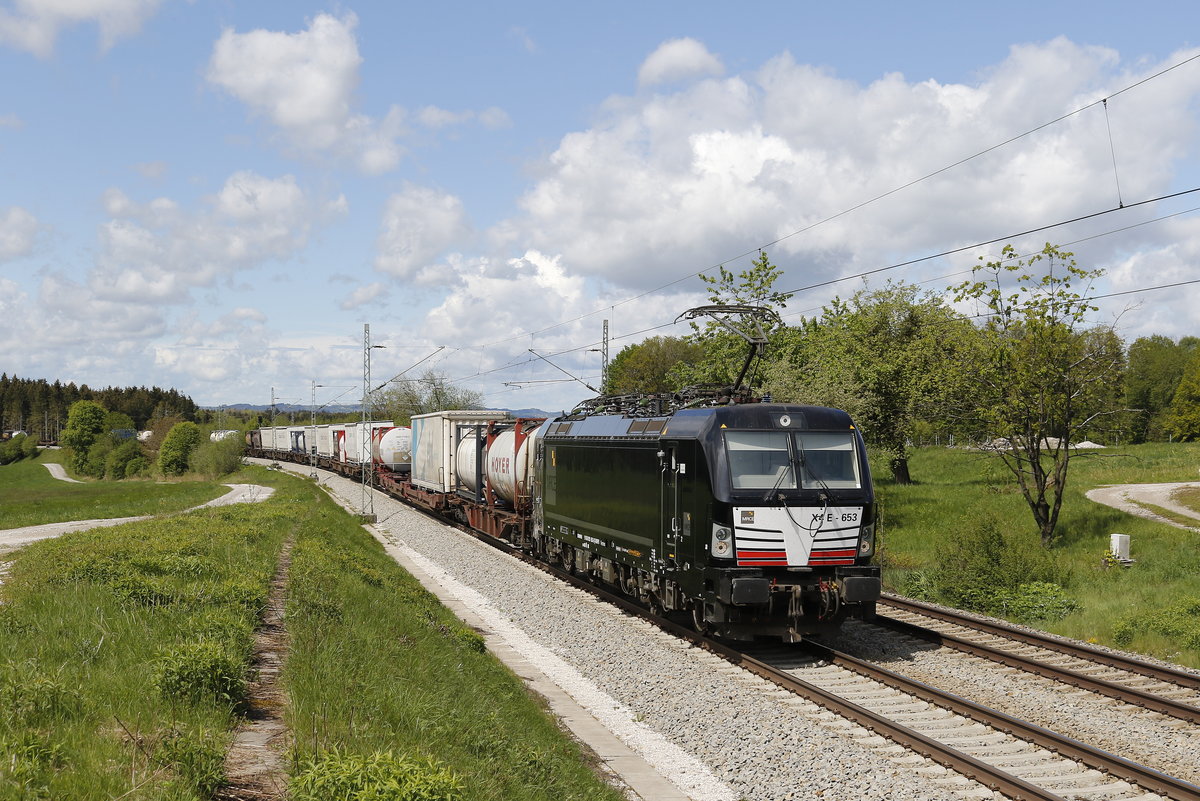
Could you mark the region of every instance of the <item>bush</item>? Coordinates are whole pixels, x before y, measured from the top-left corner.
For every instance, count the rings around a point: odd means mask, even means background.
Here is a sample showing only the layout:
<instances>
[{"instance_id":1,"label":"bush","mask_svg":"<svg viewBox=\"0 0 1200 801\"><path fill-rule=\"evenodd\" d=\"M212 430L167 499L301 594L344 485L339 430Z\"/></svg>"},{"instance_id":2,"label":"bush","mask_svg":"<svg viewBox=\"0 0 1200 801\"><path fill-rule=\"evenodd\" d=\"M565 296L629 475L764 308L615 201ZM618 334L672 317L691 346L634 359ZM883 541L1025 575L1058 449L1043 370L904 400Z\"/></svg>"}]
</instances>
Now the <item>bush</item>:
<instances>
[{"instance_id":1,"label":"bush","mask_svg":"<svg viewBox=\"0 0 1200 801\"><path fill-rule=\"evenodd\" d=\"M1119 621L1114 628L1113 639L1120 647L1128 646L1136 636L1143 634L1155 634L1166 637L1187 648L1200 649L1200 598L1189 598L1170 606L1147 613L1143 612L1128 616Z\"/></svg>"},{"instance_id":2,"label":"bush","mask_svg":"<svg viewBox=\"0 0 1200 801\"><path fill-rule=\"evenodd\" d=\"M75 468L79 473L96 478L104 478L106 471L109 454L115 449L115 444L110 436L100 436L91 446L82 459L76 458Z\"/></svg>"},{"instance_id":3,"label":"bush","mask_svg":"<svg viewBox=\"0 0 1200 801\"><path fill-rule=\"evenodd\" d=\"M199 427L194 423L185 421L177 424L169 431L159 450L158 463L160 469L164 475L180 475L187 471L189 458L201 441L201 433Z\"/></svg>"},{"instance_id":4,"label":"bush","mask_svg":"<svg viewBox=\"0 0 1200 801\"><path fill-rule=\"evenodd\" d=\"M0 679L0 707L10 721L18 721L30 726L46 726L72 717L80 711L81 702L79 692L58 679L38 673L36 665L29 663L15 665L10 663L5 669L5 673Z\"/></svg>"},{"instance_id":5,"label":"bush","mask_svg":"<svg viewBox=\"0 0 1200 801\"><path fill-rule=\"evenodd\" d=\"M39 732L24 732L10 739L0 739L0 791L9 786L13 793L0 793L5 798L31 798L48 797L47 783L54 770L62 766L64 758L61 746L51 742Z\"/></svg>"},{"instance_id":6,"label":"bush","mask_svg":"<svg viewBox=\"0 0 1200 801\"><path fill-rule=\"evenodd\" d=\"M240 467L245 448L244 441L238 437L228 437L217 442L202 442L192 453L189 460L190 469L209 478L216 478L234 472Z\"/></svg>"},{"instance_id":7,"label":"bush","mask_svg":"<svg viewBox=\"0 0 1200 801\"><path fill-rule=\"evenodd\" d=\"M141 457L140 445L136 439L124 439L106 455L104 477L111 480L119 480L126 477L127 467L130 462Z\"/></svg>"},{"instance_id":8,"label":"bush","mask_svg":"<svg viewBox=\"0 0 1200 801\"><path fill-rule=\"evenodd\" d=\"M945 549L938 554L931 581L938 596L947 603L975 611L1016 616L1058 610L1054 614L1061 618L1074 608L1063 611L1069 603L1061 589L1065 579L1051 555L1031 537L1026 541L1004 536L994 521L985 520L972 526L965 525L957 530ZM1018 607L1022 613L1010 611Z\"/></svg>"},{"instance_id":9,"label":"bush","mask_svg":"<svg viewBox=\"0 0 1200 801\"><path fill-rule=\"evenodd\" d=\"M1019 585L1015 590L1001 589L996 592L993 601L993 611L1005 617L1023 621L1041 621L1062 619L1077 609L1078 605L1059 585L1047 582L1032 582Z\"/></svg>"},{"instance_id":10,"label":"bush","mask_svg":"<svg viewBox=\"0 0 1200 801\"><path fill-rule=\"evenodd\" d=\"M183 644L159 657L154 664L154 684L165 699L176 702L214 702L236 705L244 701L246 689L241 662L218 643L211 640L199 640Z\"/></svg>"},{"instance_id":11,"label":"bush","mask_svg":"<svg viewBox=\"0 0 1200 801\"><path fill-rule=\"evenodd\" d=\"M140 455L131 459L125 464L124 475L126 479L140 476L145 474L148 470L150 465L146 459Z\"/></svg>"},{"instance_id":12,"label":"bush","mask_svg":"<svg viewBox=\"0 0 1200 801\"><path fill-rule=\"evenodd\" d=\"M22 433L0 443L0 465L6 464L17 461L23 458L34 458L38 453L37 442L35 438Z\"/></svg>"},{"instance_id":13,"label":"bush","mask_svg":"<svg viewBox=\"0 0 1200 801\"><path fill-rule=\"evenodd\" d=\"M460 801L463 797L462 785L448 769L428 760L416 760L387 751L364 755L345 753L333 750L308 759L303 759L295 766L289 785L291 801L327 801L332 798L341 801Z\"/></svg>"},{"instance_id":14,"label":"bush","mask_svg":"<svg viewBox=\"0 0 1200 801\"><path fill-rule=\"evenodd\" d=\"M0 465L8 464L20 458L22 453L20 440L19 436L0 442Z\"/></svg>"}]
</instances>

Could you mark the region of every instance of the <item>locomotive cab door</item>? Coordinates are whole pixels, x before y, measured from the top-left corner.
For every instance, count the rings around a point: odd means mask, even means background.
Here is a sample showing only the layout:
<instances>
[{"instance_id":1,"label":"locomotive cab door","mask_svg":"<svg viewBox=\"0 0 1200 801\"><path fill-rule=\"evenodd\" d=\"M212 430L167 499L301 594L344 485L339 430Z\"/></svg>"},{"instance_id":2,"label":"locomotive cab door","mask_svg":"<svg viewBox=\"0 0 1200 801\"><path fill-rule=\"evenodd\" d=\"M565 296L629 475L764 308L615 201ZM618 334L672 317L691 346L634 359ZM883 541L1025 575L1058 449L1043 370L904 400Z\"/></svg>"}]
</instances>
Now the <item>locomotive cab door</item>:
<instances>
[{"instance_id":1,"label":"locomotive cab door","mask_svg":"<svg viewBox=\"0 0 1200 801\"><path fill-rule=\"evenodd\" d=\"M685 537L690 521L681 505L681 485L686 482L688 466L678 441L664 441L660 449L661 457L660 469L661 481L660 504L660 534L659 538L661 559L667 572L677 570L687 559Z\"/></svg>"}]
</instances>

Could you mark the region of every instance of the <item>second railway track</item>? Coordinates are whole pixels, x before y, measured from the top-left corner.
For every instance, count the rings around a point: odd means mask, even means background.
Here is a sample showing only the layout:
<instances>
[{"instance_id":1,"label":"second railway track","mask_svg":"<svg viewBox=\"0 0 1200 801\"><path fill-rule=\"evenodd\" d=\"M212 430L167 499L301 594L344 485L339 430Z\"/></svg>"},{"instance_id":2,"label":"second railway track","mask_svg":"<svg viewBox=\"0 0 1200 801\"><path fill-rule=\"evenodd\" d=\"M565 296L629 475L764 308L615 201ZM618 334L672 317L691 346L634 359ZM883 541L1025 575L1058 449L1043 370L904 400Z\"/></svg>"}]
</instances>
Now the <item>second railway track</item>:
<instances>
[{"instance_id":1,"label":"second railway track","mask_svg":"<svg viewBox=\"0 0 1200 801\"><path fill-rule=\"evenodd\" d=\"M602 587L534 561L534 565L635 615L649 619L669 633L692 642L753 673L897 743L1007 797L1032 801L1065 801L1072 798L1093 801L1200 801L1200 786L923 683L849 655L810 642L803 650L792 646L770 646L764 649L741 649L707 638L672 620L656 616Z\"/></svg>"},{"instance_id":2,"label":"second railway track","mask_svg":"<svg viewBox=\"0 0 1200 801\"><path fill-rule=\"evenodd\" d=\"M1121 702L1147 709L1200 725L1200 676L1177 669L1151 663L1009 625L981 619L897 596L885 596L876 623L915 637L1110 697Z\"/></svg>"}]
</instances>

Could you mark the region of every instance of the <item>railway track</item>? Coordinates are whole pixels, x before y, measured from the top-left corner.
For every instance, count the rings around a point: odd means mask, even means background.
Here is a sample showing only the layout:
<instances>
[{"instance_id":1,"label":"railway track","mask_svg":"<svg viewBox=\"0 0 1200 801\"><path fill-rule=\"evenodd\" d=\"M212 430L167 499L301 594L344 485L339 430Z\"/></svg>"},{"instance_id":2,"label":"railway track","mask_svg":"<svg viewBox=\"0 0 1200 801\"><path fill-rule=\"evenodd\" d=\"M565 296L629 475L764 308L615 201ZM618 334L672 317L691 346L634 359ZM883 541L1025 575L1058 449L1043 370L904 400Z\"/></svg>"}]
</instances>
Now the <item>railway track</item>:
<instances>
[{"instance_id":1,"label":"railway track","mask_svg":"<svg viewBox=\"0 0 1200 801\"><path fill-rule=\"evenodd\" d=\"M1067 801L1074 798L1092 801L1200 801L1200 786L981 705L849 655L809 642L802 648L782 645L743 650L704 636L675 621L651 613L639 605L592 582L539 561L463 527L464 531L636 616L651 620L659 627L832 712L1010 798L1026 801Z\"/></svg>"},{"instance_id":2,"label":"railway track","mask_svg":"<svg viewBox=\"0 0 1200 801\"><path fill-rule=\"evenodd\" d=\"M1128 704L1194 723L1200 723L1200 676L1180 670L1143 661L1000 623L984 620L897 596L887 595L879 604L885 611L877 616L875 623L905 634L1100 694Z\"/></svg>"},{"instance_id":3,"label":"railway track","mask_svg":"<svg viewBox=\"0 0 1200 801\"><path fill-rule=\"evenodd\" d=\"M896 743L922 758L930 759L1009 798L1048 801L1083 799L1090 801L1158 801L1162 799L1200 801L1200 787L1183 780L983 706L864 661L835 651L779 646L750 653L704 637L674 621L651 615L642 607L587 580L539 562L506 544L462 526L458 528L634 615L649 619L661 628L834 713Z\"/></svg>"}]
</instances>

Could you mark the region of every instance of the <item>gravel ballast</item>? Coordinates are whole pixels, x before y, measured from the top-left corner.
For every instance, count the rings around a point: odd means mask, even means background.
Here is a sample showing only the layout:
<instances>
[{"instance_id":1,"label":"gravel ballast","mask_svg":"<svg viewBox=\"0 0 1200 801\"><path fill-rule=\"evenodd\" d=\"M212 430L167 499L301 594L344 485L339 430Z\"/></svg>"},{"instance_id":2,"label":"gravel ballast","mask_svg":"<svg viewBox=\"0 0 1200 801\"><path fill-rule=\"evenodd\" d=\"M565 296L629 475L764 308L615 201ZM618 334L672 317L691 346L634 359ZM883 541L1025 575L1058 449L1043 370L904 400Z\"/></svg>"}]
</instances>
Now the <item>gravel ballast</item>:
<instances>
[{"instance_id":1,"label":"gravel ballast","mask_svg":"<svg viewBox=\"0 0 1200 801\"><path fill-rule=\"evenodd\" d=\"M419 565L464 594L459 600L489 612L489 625L503 630L511 645L553 677L587 710L693 798L780 801L787 799L940 799L992 796L990 792L754 676L556 580L377 492L372 503L379 522L371 527L385 541L404 548ZM361 509L361 484L323 472L321 482L351 512ZM284 465L305 475L308 467Z\"/></svg>"}]
</instances>

